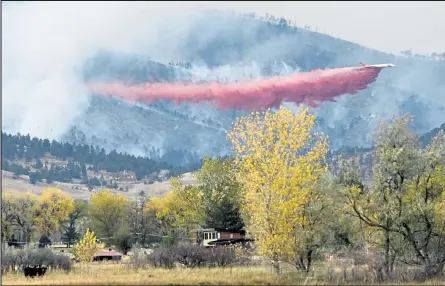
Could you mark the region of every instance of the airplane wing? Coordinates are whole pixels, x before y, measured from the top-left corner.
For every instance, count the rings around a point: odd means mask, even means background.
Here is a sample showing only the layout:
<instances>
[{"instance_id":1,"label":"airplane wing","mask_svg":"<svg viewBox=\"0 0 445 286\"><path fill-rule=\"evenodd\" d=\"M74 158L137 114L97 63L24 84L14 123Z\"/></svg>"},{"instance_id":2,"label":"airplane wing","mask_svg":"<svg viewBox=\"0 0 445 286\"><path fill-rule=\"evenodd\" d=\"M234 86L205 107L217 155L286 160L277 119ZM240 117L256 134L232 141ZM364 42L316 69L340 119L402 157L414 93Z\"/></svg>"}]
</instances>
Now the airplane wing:
<instances>
[{"instance_id":1,"label":"airplane wing","mask_svg":"<svg viewBox=\"0 0 445 286\"><path fill-rule=\"evenodd\" d=\"M396 65L389 63L385 64L381 64L373 65L366 65L363 67L379 68L393 67Z\"/></svg>"}]
</instances>

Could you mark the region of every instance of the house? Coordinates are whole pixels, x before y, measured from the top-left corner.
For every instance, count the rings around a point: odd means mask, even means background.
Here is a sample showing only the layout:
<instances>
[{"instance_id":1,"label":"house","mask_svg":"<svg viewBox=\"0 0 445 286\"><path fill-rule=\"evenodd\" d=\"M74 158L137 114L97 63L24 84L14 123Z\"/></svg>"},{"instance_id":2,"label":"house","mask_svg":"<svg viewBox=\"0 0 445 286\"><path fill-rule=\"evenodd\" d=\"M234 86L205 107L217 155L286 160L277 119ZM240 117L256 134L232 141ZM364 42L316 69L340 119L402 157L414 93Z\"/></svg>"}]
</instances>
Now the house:
<instances>
[{"instance_id":1,"label":"house","mask_svg":"<svg viewBox=\"0 0 445 286\"><path fill-rule=\"evenodd\" d=\"M157 179L164 180L165 180L169 174L171 172L168 170L160 170L160 172L159 172L157 177L159 178Z\"/></svg>"},{"instance_id":2,"label":"house","mask_svg":"<svg viewBox=\"0 0 445 286\"><path fill-rule=\"evenodd\" d=\"M107 250L101 250L97 253L95 255L93 261L100 261L109 260L118 261L122 260L123 254L115 251L111 249Z\"/></svg>"},{"instance_id":3,"label":"house","mask_svg":"<svg viewBox=\"0 0 445 286\"><path fill-rule=\"evenodd\" d=\"M196 233L196 244L206 247L227 245L240 244L245 244L249 242L253 241L253 239L246 238L245 232L244 230L237 232L220 229L210 228L204 228L200 229L193 230L190 232Z\"/></svg>"},{"instance_id":4,"label":"house","mask_svg":"<svg viewBox=\"0 0 445 286\"><path fill-rule=\"evenodd\" d=\"M123 170L125 171L118 172L116 175L117 180L122 181L132 182L136 181L136 176L135 172L131 171L129 171Z\"/></svg>"}]
</instances>

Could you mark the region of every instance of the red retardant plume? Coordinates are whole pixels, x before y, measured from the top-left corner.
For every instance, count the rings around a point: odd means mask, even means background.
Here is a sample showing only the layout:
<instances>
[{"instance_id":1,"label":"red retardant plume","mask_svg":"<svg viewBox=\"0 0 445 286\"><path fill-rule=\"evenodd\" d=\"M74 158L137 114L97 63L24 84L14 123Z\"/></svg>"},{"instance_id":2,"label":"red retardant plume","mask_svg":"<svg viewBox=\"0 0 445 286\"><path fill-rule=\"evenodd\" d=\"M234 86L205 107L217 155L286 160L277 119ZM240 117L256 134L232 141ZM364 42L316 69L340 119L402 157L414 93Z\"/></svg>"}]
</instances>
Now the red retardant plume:
<instances>
[{"instance_id":1,"label":"red retardant plume","mask_svg":"<svg viewBox=\"0 0 445 286\"><path fill-rule=\"evenodd\" d=\"M383 68L395 66L391 64L375 65L363 65L359 67L351 67L298 73L291 76L266 78L248 81L227 84L217 83L192 84L176 83L156 83L128 86L121 82L109 83L93 82L87 83L87 87L94 95L113 96L132 103L139 102L149 104L156 100L169 100L180 104L184 102L198 103L209 102L219 109L236 109L259 110L271 107L278 107L283 102L302 103L316 108L320 101L335 101L335 97L345 94L354 94L367 88L369 84L374 82Z\"/></svg>"}]
</instances>

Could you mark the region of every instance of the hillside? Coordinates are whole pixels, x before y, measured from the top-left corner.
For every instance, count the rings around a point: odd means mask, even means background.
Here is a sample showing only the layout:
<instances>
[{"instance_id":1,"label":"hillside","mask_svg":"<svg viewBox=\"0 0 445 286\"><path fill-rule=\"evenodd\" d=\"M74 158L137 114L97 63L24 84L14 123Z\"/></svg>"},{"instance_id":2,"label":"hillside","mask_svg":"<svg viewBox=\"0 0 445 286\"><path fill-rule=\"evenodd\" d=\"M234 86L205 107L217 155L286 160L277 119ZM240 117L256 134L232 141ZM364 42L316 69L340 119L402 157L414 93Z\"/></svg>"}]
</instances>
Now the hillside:
<instances>
[{"instance_id":1,"label":"hillside","mask_svg":"<svg viewBox=\"0 0 445 286\"><path fill-rule=\"evenodd\" d=\"M108 153L98 146L79 145L39 139L21 135L10 135L2 132L2 190L13 190L19 192L31 191L36 194L41 194L44 188L53 187L59 188L74 198L88 200L92 193L102 188L106 188L116 193L120 193L130 198L136 197L141 191L150 196L161 196L170 191L171 187L168 178L180 175L183 184L193 184L197 182L192 173L201 168L201 159L188 153L171 150L160 156L158 150L150 150L153 159L128 155L124 153L119 153L114 150ZM337 164L340 158L355 158L361 167L361 175L364 183L368 184L372 177L372 148L342 148L338 150L331 150L328 155L327 160L330 170L335 174L337 170ZM436 128L420 136L421 142L426 146L440 130L445 131L445 122L440 128Z\"/></svg>"},{"instance_id":2,"label":"hillside","mask_svg":"<svg viewBox=\"0 0 445 286\"><path fill-rule=\"evenodd\" d=\"M107 153L103 148L86 145L78 145L65 142L50 141L46 139L32 138L28 135L24 136L19 134L13 136L2 132L2 190L8 190L24 191L29 190L39 194L45 187L59 187L74 197L88 199L92 191L102 188L106 188L123 193L130 197L135 196L142 191L152 196L159 196L170 190L168 178L197 170L201 167L201 159L190 153L172 150L160 155L158 150L150 150L152 158L134 156L114 151ZM185 174L184 180L193 182L193 178L189 174Z\"/></svg>"},{"instance_id":3,"label":"hillside","mask_svg":"<svg viewBox=\"0 0 445 286\"><path fill-rule=\"evenodd\" d=\"M58 188L74 199L89 200L91 195L99 190L101 187L96 187L91 190L89 190L87 186L81 184L71 183L66 183L54 182L50 184L43 182L32 184L29 183L29 176L23 175L16 177L12 172L4 171L2 169L2 191L14 191L23 193L28 191L38 195L42 194L43 190L46 188ZM140 193L142 191L147 195L151 197L160 197L169 192L171 188L169 181L156 182L149 184L145 184L142 182L124 182L117 180L118 186L126 189L122 191L110 188L109 190L115 193L123 194L125 196L131 199L135 199ZM187 173L182 175L181 181L185 184L194 184L196 179L189 173Z\"/></svg>"},{"instance_id":4,"label":"hillside","mask_svg":"<svg viewBox=\"0 0 445 286\"><path fill-rule=\"evenodd\" d=\"M445 122L445 80L441 75L445 73L445 61L433 60L388 54L363 47L357 44L298 27L289 26L287 21L281 18L254 17L213 11L192 19L190 32L186 34L177 48L182 52L175 54L170 62L158 62L147 55L119 53L115 51L99 50L84 63L83 72L84 81L100 80L105 81L121 80L128 84L151 82L197 81L232 81L277 75L289 75L296 72L355 65L360 61L368 63L393 62L397 68L382 73L377 82L356 96L345 96L336 102L328 102L314 110L320 129L329 136L333 155L329 158L333 163L344 150L349 154L359 154L361 162L370 161L369 149L370 145L368 136L375 126L378 119L410 111L416 119L412 127L423 134ZM164 190L167 182L154 182L162 170L169 170L169 176L186 173L199 169L201 157L227 155L231 151L225 135L226 130L238 116L245 115L246 111L222 111L214 109L210 104L183 104L178 106L171 102L156 102L150 105L131 105L115 99L94 96L90 99L88 109L71 125L66 133L59 137L59 145L73 144L62 154L50 146L52 142L22 137L14 139L9 135L2 134L2 162L6 185L22 190L43 187L46 180L59 182L64 189L78 188L83 190L104 186L132 194L141 189L148 190L155 185ZM102 177L117 177L124 176L134 176L134 182L128 183L118 180L104 183ZM34 168L36 155L44 170ZM423 141L428 141L436 130L423 136ZM81 156L71 152L77 148L86 152ZM93 153L105 155L96 161L92 160ZM46 162L60 169L51 171ZM369 171L363 170L362 175L368 177ZM26 155L25 148L29 151L37 153ZM33 150L34 143L41 147ZM26 140L19 144L13 140ZM285 104L290 109L296 106ZM30 178L36 185L29 184ZM7 127L2 129L11 133Z\"/></svg>"},{"instance_id":5,"label":"hillside","mask_svg":"<svg viewBox=\"0 0 445 286\"><path fill-rule=\"evenodd\" d=\"M194 18L191 31L177 49L183 51L174 59L176 63L160 63L141 55L130 55L108 51L100 51L85 64L84 70L85 80L123 80L128 83L159 82L183 80L211 80L230 81L265 76L290 74L294 72L357 65L360 61L368 63L394 62L396 68L382 73L378 81L369 88L355 96L345 96L336 102L327 102L314 111L319 118L320 128L330 136L332 148L361 146L366 148L370 144L368 136L378 119L410 111L416 118L415 131L424 132L440 125L444 121L445 93L445 80L440 75L445 72L445 61L432 60L387 54L326 35L297 27L290 27L284 19L273 22L239 15L215 12ZM101 145L108 151L113 149L137 155L149 155L147 151L154 147L163 150L174 148L196 151L200 156L228 154L229 150L224 131L236 117L246 112L216 110L208 104L195 105L185 104L178 106L170 102L157 102L149 106L134 106L112 99L92 97L89 108L76 122L70 131L63 136L62 140L83 144ZM204 30L212 34L203 43ZM199 47L192 43L203 42ZM205 29L211 24L212 30Z\"/></svg>"}]
</instances>

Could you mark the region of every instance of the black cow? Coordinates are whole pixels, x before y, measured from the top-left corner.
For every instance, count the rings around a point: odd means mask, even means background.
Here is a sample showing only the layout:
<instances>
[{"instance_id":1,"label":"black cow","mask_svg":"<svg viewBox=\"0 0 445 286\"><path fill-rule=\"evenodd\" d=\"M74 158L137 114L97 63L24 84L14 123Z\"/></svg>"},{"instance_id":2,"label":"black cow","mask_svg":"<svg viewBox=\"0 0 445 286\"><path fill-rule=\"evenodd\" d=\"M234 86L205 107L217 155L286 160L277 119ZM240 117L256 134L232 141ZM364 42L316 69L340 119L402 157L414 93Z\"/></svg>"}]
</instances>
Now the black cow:
<instances>
[{"instance_id":1,"label":"black cow","mask_svg":"<svg viewBox=\"0 0 445 286\"><path fill-rule=\"evenodd\" d=\"M47 267L37 267L33 266L35 267L25 267L24 269L24 273L25 277L29 277L33 278L37 276L42 276L46 273Z\"/></svg>"}]
</instances>

